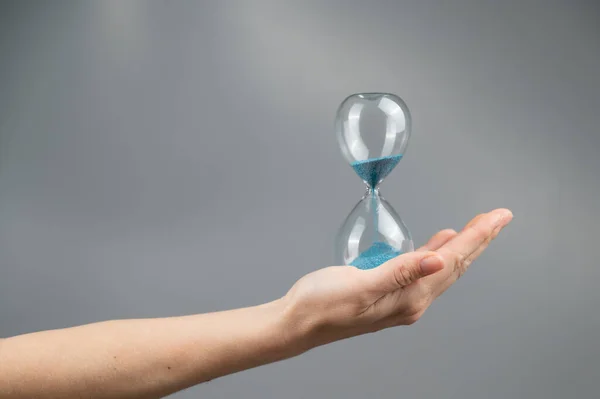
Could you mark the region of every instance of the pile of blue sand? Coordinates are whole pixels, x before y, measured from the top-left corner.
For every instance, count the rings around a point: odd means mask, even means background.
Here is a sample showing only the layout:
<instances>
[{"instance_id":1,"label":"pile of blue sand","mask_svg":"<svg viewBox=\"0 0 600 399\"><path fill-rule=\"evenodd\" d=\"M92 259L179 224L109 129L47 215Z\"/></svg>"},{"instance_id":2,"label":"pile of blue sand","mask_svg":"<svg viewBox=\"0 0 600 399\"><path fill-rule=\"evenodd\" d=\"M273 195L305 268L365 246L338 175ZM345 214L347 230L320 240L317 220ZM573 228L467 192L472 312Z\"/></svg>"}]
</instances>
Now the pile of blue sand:
<instances>
[{"instance_id":1,"label":"pile of blue sand","mask_svg":"<svg viewBox=\"0 0 600 399\"><path fill-rule=\"evenodd\" d=\"M401 254L401 252L384 242L375 242L372 246L360 254L351 264L351 265L363 270L372 269Z\"/></svg>"},{"instance_id":2,"label":"pile of blue sand","mask_svg":"<svg viewBox=\"0 0 600 399\"><path fill-rule=\"evenodd\" d=\"M402 155L394 155L385 157L375 158L359 161L354 161L351 165L360 178L364 180L370 187L374 187L384 178L389 174L398 163L402 157Z\"/></svg>"}]
</instances>

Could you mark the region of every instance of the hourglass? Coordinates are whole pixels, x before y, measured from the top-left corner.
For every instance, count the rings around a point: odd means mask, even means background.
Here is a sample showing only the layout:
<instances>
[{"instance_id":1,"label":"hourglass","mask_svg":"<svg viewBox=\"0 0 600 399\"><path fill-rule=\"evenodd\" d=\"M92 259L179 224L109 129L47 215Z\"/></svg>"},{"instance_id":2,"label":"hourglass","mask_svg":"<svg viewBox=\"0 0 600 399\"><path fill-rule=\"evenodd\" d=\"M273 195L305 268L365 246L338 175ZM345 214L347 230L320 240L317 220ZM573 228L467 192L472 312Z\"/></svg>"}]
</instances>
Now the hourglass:
<instances>
[{"instance_id":1,"label":"hourglass","mask_svg":"<svg viewBox=\"0 0 600 399\"><path fill-rule=\"evenodd\" d=\"M365 194L343 223L336 237L335 252L336 264L351 265L361 269L371 269L403 253L413 251L414 247L410 233L401 219L391 206L380 194L379 187L384 178L391 172L401 159L407 147L411 128L411 118L408 108L402 99L395 95L387 93L362 93L349 96L339 106L336 117L336 132L341 151L356 173L367 185Z\"/></svg>"}]
</instances>

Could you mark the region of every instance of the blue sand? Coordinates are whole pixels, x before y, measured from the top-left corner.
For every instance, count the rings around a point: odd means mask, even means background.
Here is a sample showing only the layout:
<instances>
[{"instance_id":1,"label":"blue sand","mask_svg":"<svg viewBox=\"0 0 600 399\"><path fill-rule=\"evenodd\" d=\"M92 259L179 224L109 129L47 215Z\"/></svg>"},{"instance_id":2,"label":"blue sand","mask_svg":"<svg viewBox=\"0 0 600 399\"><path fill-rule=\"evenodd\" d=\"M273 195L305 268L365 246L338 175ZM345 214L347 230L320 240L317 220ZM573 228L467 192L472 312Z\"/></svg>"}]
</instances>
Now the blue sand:
<instances>
[{"instance_id":1,"label":"blue sand","mask_svg":"<svg viewBox=\"0 0 600 399\"><path fill-rule=\"evenodd\" d=\"M402 155L394 155L385 157L375 158L359 161L354 161L351 165L360 178L364 180L370 187L374 187L391 172L398 163L402 157Z\"/></svg>"},{"instance_id":2,"label":"blue sand","mask_svg":"<svg viewBox=\"0 0 600 399\"><path fill-rule=\"evenodd\" d=\"M377 241L371 247L361 253L351 264L351 265L363 270L371 269L376 267L395 257L399 256L402 252L383 242Z\"/></svg>"}]
</instances>

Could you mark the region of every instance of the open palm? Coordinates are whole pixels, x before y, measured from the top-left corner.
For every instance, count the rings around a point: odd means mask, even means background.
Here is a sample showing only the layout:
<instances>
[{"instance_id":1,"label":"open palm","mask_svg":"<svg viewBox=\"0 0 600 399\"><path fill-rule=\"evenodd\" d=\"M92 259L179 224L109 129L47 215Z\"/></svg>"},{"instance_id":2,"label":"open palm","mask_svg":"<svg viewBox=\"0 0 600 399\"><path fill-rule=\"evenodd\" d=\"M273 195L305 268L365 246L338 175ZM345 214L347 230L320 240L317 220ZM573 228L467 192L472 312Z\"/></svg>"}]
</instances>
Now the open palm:
<instances>
[{"instance_id":1,"label":"open palm","mask_svg":"<svg viewBox=\"0 0 600 399\"><path fill-rule=\"evenodd\" d=\"M468 223L460 233L450 230L443 230L434 235L426 245L414 252L403 254L372 270L361 270L351 266L335 266L322 269L304 276L291 289L285 297L290 313L297 321L298 329L313 331L314 338L321 344L398 325L411 324L417 321L433 301L457 280L498 234L512 219L512 213L505 209L498 209L491 212L479 215Z\"/></svg>"}]
</instances>

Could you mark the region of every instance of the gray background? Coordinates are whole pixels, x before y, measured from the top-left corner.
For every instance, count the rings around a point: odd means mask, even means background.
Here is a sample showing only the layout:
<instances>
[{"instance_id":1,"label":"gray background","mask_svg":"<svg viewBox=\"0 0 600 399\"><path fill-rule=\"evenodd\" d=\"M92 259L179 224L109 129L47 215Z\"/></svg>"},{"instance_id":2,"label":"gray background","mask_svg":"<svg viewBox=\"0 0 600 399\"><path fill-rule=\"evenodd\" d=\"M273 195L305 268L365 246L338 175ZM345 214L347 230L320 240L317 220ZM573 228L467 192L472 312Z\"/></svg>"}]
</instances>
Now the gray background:
<instances>
[{"instance_id":1,"label":"gray background","mask_svg":"<svg viewBox=\"0 0 600 399\"><path fill-rule=\"evenodd\" d=\"M600 7L592 1L342 1L313 2L243 1L151 1L41 2L0 2L0 337L109 319L163 316L213 311L261 303L283 295L299 276L331 263L335 231L363 193L363 186L341 156L333 132L333 117L340 100L354 91L391 91L404 98L413 113L414 131L407 155L382 186L382 192L404 219L419 245L438 229L461 226L475 214L502 206L514 210L514 222L455 287L442 297L416 325L335 343L290 360L226 377L175 395L179 398L533 398L598 397L600 369L600 294L596 287L599 208Z\"/></svg>"}]
</instances>

